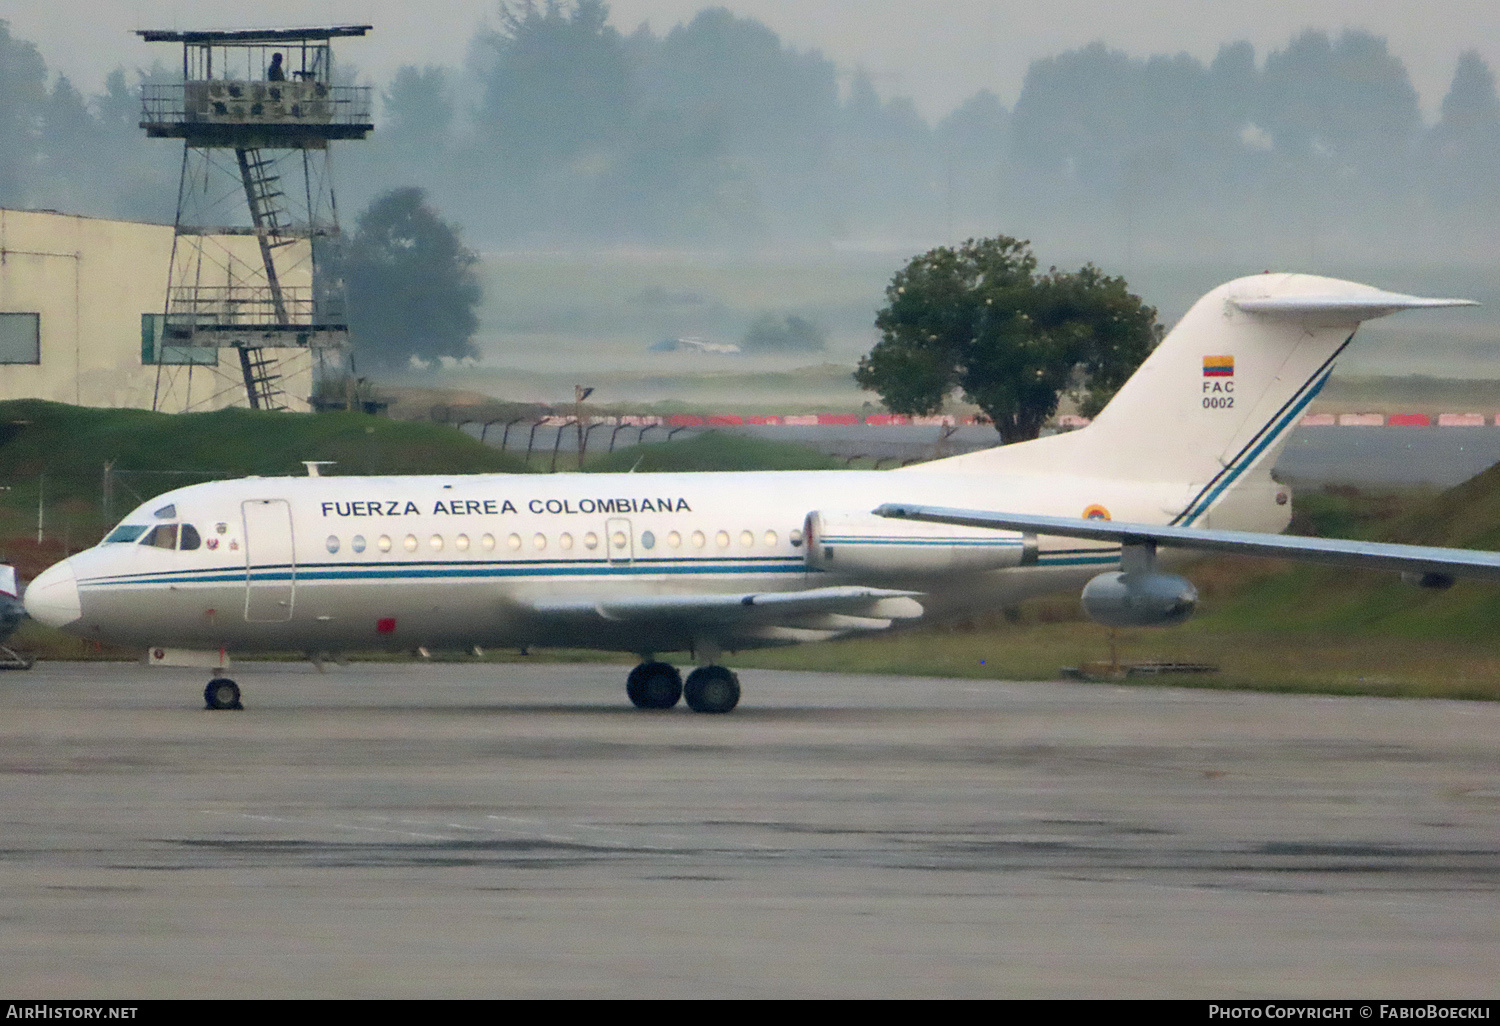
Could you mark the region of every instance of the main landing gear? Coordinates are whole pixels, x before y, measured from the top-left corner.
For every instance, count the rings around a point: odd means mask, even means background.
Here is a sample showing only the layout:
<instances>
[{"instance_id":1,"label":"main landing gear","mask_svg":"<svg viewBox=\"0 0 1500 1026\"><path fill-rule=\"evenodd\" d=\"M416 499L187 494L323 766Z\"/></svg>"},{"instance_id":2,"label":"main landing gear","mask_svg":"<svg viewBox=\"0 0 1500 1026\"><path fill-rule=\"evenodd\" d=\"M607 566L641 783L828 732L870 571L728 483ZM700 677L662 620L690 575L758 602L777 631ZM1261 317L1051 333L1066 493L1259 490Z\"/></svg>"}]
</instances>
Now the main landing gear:
<instances>
[{"instance_id":1,"label":"main landing gear","mask_svg":"<svg viewBox=\"0 0 1500 1026\"><path fill-rule=\"evenodd\" d=\"M633 669L627 679L627 694L634 705L642 709L669 709L675 706L680 698L685 698L688 705L695 712L721 714L731 712L737 705L742 692L737 676L726 667L715 665L700 667L692 671L684 684L679 672L669 664L648 660Z\"/></svg>"},{"instance_id":2,"label":"main landing gear","mask_svg":"<svg viewBox=\"0 0 1500 1026\"><path fill-rule=\"evenodd\" d=\"M232 680L217 676L207 684L204 693L206 707L211 710L242 710L239 686Z\"/></svg>"}]
</instances>

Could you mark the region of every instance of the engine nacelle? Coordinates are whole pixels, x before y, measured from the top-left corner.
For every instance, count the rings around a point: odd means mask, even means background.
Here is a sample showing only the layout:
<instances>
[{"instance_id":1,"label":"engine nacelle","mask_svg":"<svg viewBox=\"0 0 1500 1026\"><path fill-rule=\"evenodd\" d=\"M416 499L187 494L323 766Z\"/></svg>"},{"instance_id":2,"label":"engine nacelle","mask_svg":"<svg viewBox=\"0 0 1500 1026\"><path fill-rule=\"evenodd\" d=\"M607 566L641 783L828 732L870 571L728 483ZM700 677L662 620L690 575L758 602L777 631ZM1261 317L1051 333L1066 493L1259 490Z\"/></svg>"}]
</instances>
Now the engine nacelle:
<instances>
[{"instance_id":1,"label":"engine nacelle","mask_svg":"<svg viewBox=\"0 0 1500 1026\"><path fill-rule=\"evenodd\" d=\"M875 576L913 576L989 571L1034 563L1038 555L1035 535L884 518L863 512L815 511L807 516L804 526L807 565L812 569Z\"/></svg>"},{"instance_id":2,"label":"engine nacelle","mask_svg":"<svg viewBox=\"0 0 1500 1026\"><path fill-rule=\"evenodd\" d=\"M1450 575L1433 572L1422 573L1416 572L1403 572L1400 579L1405 583L1432 590L1445 590L1452 587L1456 579Z\"/></svg>"},{"instance_id":3,"label":"engine nacelle","mask_svg":"<svg viewBox=\"0 0 1500 1026\"><path fill-rule=\"evenodd\" d=\"M1186 621L1194 612L1198 595L1193 584L1180 576L1155 572L1115 572L1102 573L1090 580L1083 590L1081 600L1084 611L1095 622L1112 627L1172 626Z\"/></svg>"}]
</instances>

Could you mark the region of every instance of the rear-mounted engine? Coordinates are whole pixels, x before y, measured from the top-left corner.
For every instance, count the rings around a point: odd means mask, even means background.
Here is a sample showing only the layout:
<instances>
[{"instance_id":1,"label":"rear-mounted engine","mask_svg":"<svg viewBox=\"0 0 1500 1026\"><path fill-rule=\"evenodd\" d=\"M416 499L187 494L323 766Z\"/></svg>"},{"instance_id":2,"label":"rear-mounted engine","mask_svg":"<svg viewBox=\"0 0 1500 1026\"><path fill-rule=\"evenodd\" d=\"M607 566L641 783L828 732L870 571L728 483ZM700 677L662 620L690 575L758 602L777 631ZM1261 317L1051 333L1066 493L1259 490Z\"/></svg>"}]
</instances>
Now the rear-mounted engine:
<instances>
[{"instance_id":1,"label":"rear-mounted engine","mask_svg":"<svg viewBox=\"0 0 1500 1026\"><path fill-rule=\"evenodd\" d=\"M988 571L1036 563L1037 547L1035 535L882 518L866 513L815 511L807 516L804 526L808 567L815 570L844 572L869 576L915 576Z\"/></svg>"}]
</instances>

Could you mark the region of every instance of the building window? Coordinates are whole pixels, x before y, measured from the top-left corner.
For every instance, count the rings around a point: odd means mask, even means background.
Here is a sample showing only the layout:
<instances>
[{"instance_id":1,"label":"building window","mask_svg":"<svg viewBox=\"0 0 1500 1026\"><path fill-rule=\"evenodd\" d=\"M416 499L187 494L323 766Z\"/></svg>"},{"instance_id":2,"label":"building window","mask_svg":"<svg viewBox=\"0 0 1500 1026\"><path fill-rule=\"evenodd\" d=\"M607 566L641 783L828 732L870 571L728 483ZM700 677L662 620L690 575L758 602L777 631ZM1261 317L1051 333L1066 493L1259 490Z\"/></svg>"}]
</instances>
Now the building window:
<instances>
[{"instance_id":1,"label":"building window","mask_svg":"<svg viewBox=\"0 0 1500 1026\"><path fill-rule=\"evenodd\" d=\"M186 365L190 364L216 366L218 362L218 348L204 346L162 345L163 314L141 314L141 349L143 365L155 365L159 362L164 365Z\"/></svg>"},{"instance_id":2,"label":"building window","mask_svg":"<svg viewBox=\"0 0 1500 1026\"><path fill-rule=\"evenodd\" d=\"M40 364L39 333L39 313L0 313L0 364Z\"/></svg>"}]
</instances>

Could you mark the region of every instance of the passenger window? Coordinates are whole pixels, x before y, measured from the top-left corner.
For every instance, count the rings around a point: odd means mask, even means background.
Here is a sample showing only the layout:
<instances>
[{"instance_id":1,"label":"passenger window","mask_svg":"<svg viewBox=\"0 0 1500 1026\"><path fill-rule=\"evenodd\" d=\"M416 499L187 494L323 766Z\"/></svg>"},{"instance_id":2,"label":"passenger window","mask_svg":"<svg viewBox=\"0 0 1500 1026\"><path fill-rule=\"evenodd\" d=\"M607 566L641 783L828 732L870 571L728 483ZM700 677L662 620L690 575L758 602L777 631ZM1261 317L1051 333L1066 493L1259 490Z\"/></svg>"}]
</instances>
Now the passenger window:
<instances>
[{"instance_id":1,"label":"passenger window","mask_svg":"<svg viewBox=\"0 0 1500 1026\"><path fill-rule=\"evenodd\" d=\"M496 545L495 538L489 534L485 534L481 540L481 545L485 551L493 551Z\"/></svg>"},{"instance_id":2,"label":"passenger window","mask_svg":"<svg viewBox=\"0 0 1500 1026\"><path fill-rule=\"evenodd\" d=\"M706 537L702 531L694 531L691 537L692 544L699 549L705 548L706 543Z\"/></svg>"},{"instance_id":3,"label":"passenger window","mask_svg":"<svg viewBox=\"0 0 1500 1026\"><path fill-rule=\"evenodd\" d=\"M730 535L725 531L720 530L716 535L716 542L719 548L728 548L731 543Z\"/></svg>"},{"instance_id":4,"label":"passenger window","mask_svg":"<svg viewBox=\"0 0 1500 1026\"><path fill-rule=\"evenodd\" d=\"M776 547L778 540L777 532L771 531L766 531L764 538L764 542L767 547Z\"/></svg>"},{"instance_id":5,"label":"passenger window","mask_svg":"<svg viewBox=\"0 0 1500 1026\"><path fill-rule=\"evenodd\" d=\"M470 546L470 541L466 535L460 534L455 539L455 547L458 551L467 552Z\"/></svg>"},{"instance_id":6,"label":"passenger window","mask_svg":"<svg viewBox=\"0 0 1500 1026\"><path fill-rule=\"evenodd\" d=\"M326 540L326 549L330 554L334 554L338 552L340 547L340 539L335 535L330 535Z\"/></svg>"},{"instance_id":7,"label":"passenger window","mask_svg":"<svg viewBox=\"0 0 1500 1026\"><path fill-rule=\"evenodd\" d=\"M667 537L667 542L670 547L675 549L680 547L682 540L681 535L675 531L671 531Z\"/></svg>"},{"instance_id":8,"label":"passenger window","mask_svg":"<svg viewBox=\"0 0 1500 1026\"><path fill-rule=\"evenodd\" d=\"M363 553L366 548L366 539L361 535L355 535L351 541L351 548L356 553Z\"/></svg>"},{"instance_id":9,"label":"passenger window","mask_svg":"<svg viewBox=\"0 0 1500 1026\"><path fill-rule=\"evenodd\" d=\"M755 538L753 532L745 530L740 533L740 544L744 547L748 548L754 546Z\"/></svg>"},{"instance_id":10,"label":"passenger window","mask_svg":"<svg viewBox=\"0 0 1500 1026\"><path fill-rule=\"evenodd\" d=\"M587 549L593 550L598 547L599 541L598 536L592 532L588 532L584 538L584 544Z\"/></svg>"},{"instance_id":11,"label":"passenger window","mask_svg":"<svg viewBox=\"0 0 1500 1026\"><path fill-rule=\"evenodd\" d=\"M189 524L183 524L180 531L179 546L180 550L186 551L199 549L201 543L201 538L195 527Z\"/></svg>"},{"instance_id":12,"label":"passenger window","mask_svg":"<svg viewBox=\"0 0 1500 1026\"><path fill-rule=\"evenodd\" d=\"M563 533L559 539L559 544L562 549L569 552L573 547L574 543L574 539L570 533Z\"/></svg>"},{"instance_id":13,"label":"passenger window","mask_svg":"<svg viewBox=\"0 0 1500 1026\"><path fill-rule=\"evenodd\" d=\"M415 552L418 547L418 539L413 535L408 535L403 541L403 546L407 552Z\"/></svg>"},{"instance_id":14,"label":"passenger window","mask_svg":"<svg viewBox=\"0 0 1500 1026\"><path fill-rule=\"evenodd\" d=\"M647 530L642 533L641 538L642 545L645 549L650 550L654 548L656 541L655 534L651 531Z\"/></svg>"},{"instance_id":15,"label":"passenger window","mask_svg":"<svg viewBox=\"0 0 1500 1026\"><path fill-rule=\"evenodd\" d=\"M534 534L533 542L534 548L538 550L544 550L547 546L547 539L545 535L541 533Z\"/></svg>"},{"instance_id":16,"label":"passenger window","mask_svg":"<svg viewBox=\"0 0 1500 1026\"><path fill-rule=\"evenodd\" d=\"M789 533L789 539L793 547L800 547L802 543L802 534L801 530L795 529Z\"/></svg>"},{"instance_id":17,"label":"passenger window","mask_svg":"<svg viewBox=\"0 0 1500 1026\"><path fill-rule=\"evenodd\" d=\"M377 540L377 546L382 553L391 551L392 546L392 542L389 536L382 536Z\"/></svg>"},{"instance_id":18,"label":"passenger window","mask_svg":"<svg viewBox=\"0 0 1500 1026\"><path fill-rule=\"evenodd\" d=\"M508 547L513 551L517 551L521 548L522 542L519 535L514 533L508 536L507 543Z\"/></svg>"},{"instance_id":19,"label":"passenger window","mask_svg":"<svg viewBox=\"0 0 1500 1026\"><path fill-rule=\"evenodd\" d=\"M430 537L429 544L434 551L441 551L444 546L444 540L441 535L435 534Z\"/></svg>"}]
</instances>

